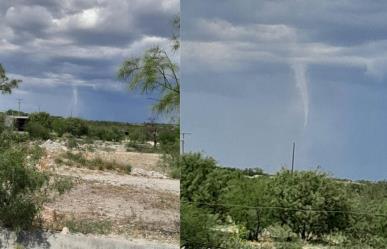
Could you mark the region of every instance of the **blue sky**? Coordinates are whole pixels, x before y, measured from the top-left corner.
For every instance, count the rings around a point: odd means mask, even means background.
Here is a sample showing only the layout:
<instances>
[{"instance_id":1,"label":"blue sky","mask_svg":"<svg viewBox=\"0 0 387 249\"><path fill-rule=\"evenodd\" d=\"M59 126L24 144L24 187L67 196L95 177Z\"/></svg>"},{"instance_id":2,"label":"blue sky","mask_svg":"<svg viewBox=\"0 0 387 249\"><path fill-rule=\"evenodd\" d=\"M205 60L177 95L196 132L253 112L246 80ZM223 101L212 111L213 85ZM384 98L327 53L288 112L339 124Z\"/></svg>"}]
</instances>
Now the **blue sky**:
<instances>
[{"instance_id":1,"label":"blue sky","mask_svg":"<svg viewBox=\"0 0 387 249\"><path fill-rule=\"evenodd\" d=\"M23 84L10 96L0 96L0 110L17 109L17 98L23 99L22 110L30 112L39 110L65 116L73 115L89 119L137 122L143 122L153 115L150 106L153 102L145 96L129 92L125 84L116 80L116 72L120 64L125 58L141 55L145 49L158 45L166 49L170 49L170 38L172 34L171 19L180 12L179 0L70 0L66 1L58 0L6 0L0 2L0 61L6 69L9 77L23 80ZM172 56L177 60L178 53Z\"/></svg>"},{"instance_id":2,"label":"blue sky","mask_svg":"<svg viewBox=\"0 0 387 249\"><path fill-rule=\"evenodd\" d=\"M212 6L206 0L181 1L182 29L182 49L181 53L182 77L181 118L183 131L193 133L186 138L186 150L203 152L217 159L220 164L235 167L260 167L269 172L275 172L283 166L289 167L291 160L292 141L296 141L296 152L295 169L312 169L318 166L338 177L378 180L387 178L387 84L386 80L387 60L387 28L384 17L387 10L387 3L382 1L362 1L358 0L318 1L305 0L293 1L256 1L250 0L234 1L228 0L211 2Z\"/></svg>"}]
</instances>

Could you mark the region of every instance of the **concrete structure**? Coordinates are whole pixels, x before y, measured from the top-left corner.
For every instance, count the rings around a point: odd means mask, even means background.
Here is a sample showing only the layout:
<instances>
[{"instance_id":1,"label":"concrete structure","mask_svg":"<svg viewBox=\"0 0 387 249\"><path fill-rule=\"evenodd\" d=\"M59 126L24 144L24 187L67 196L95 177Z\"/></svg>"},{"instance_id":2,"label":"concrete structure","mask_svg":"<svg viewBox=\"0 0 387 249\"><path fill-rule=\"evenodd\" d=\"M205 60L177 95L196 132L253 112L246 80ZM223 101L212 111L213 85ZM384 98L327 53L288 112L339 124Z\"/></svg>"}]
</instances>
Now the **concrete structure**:
<instances>
[{"instance_id":1,"label":"concrete structure","mask_svg":"<svg viewBox=\"0 0 387 249\"><path fill-rule=\"evenodd\" d=\"M160 242L154 242L142 240L130 240L126 238L104 236L76 234L53 233L40 231L22 232L17 236L15 232L0 228L0 248L6 248L11 249L15 248L36 249L115 249L180 249L179 245L167 244Z\"/></svg>"},{"instance_id":2,"label":"concrete structure","mask_svg":"<svg viewBox=\"0 0 387 249\"><path fill-rule=\"evenodd\" d=\"M8 115L5 117L4 124L5 126L9 128L11 128L17 131L24 131L29 117L27 116L14 116Z\"/></svg>"}]
</instances>

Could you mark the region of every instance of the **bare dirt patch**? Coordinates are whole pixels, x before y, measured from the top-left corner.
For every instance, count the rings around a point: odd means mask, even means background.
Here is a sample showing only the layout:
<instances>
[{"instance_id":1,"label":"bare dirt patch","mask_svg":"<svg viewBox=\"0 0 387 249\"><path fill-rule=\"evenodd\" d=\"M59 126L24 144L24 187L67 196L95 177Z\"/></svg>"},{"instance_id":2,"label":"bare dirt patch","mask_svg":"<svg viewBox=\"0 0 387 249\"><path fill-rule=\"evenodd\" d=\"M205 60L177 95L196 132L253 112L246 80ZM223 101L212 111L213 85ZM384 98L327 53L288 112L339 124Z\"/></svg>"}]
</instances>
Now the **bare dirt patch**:
<instances>
[{"instance_id":1,"label":"bare dirt patch","mask_svg":"<svg viewBox=\"0 0 387 249\"><path fill-rule=\"evenodd\" d=\"M157 240L178 242L179 236L179 181L166 177L159 168L160 154L126 152L123 145L115 144L109 147L109 152L106 151L106 144L94 145L94 152L83 151L85 157L90 159L99 157L105 160L124 164L130 164L132 168L131 175L109 170L91 170L86 168L65 166L55 163L55 159L60 157L68 149L60 143L53 141L46 143L42 146L46 148L47 154L40 162L40 168L58 175L76 178L78 183L68 192L45 204L42 214L44 226L56 230L61 230L70 221L77 227L84 229L101 226L103 228L112 226L101 230L113 235L124 235L133 238L143 238ZM86 222L95 222L77 226L78 222Z\"/></svg>"}]
</instances>

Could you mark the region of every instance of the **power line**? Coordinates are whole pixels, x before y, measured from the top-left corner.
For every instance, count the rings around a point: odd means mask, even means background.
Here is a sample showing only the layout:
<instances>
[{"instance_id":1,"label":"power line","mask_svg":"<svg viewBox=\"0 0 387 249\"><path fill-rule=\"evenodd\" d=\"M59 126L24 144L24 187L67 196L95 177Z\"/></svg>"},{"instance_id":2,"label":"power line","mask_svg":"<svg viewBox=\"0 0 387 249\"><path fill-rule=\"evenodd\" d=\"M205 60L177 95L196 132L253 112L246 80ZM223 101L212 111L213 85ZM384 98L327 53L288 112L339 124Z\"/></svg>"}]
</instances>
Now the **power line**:
<instances>
[{"instance_id":1,"label":"power line","mask_svg":"<svg viewBox=\"0 0 387 249\"><path fill-rule=\"evenodd\" d=\"M21 105L22 99L20 98L17 99L18 103L18 111L20 117L21 115Z\"/></svg>"},{"instance_id":2,"label":"power line","mask_svg":"<svg viewBox=\"0 0 387 249\"><path fill-rule=\"evenodd\" d=\"M274 209L290 211L312 212L321 213L342 213L358 215L372 216L381 217L386 217L387 219L387 214L369 213L362 211L352 211L334 210L330 210L308 209L304 209L287 207L273 206L255 206L241 205L233 204L209 203L199 202L185 201L181 200L181 203L197 204L202 205L212 206L231 207L236 207L250 209Z\"/></svg>"}]
</instances>

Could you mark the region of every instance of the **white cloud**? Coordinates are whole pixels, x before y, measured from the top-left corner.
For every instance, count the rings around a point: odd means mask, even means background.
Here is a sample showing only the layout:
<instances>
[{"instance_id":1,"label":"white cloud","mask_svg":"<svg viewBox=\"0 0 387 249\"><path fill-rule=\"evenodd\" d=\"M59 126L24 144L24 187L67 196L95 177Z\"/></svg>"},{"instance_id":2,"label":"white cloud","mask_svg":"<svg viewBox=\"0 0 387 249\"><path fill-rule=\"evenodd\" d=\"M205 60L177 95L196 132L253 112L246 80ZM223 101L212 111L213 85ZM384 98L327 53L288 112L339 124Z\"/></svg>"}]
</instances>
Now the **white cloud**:
<instances>
[{"instance_id":1,"label":"white cloud","mask_svg":"<svg viewBox=\"0 0 387 249\"><path fill-rule=\"evenodd\" d=\"M100 8L96 7L94 8L86 9L72 15L65 16L62 18L53 20L59 30L70 30L74 28L83 29L90 29L94 28L103 21L101 14L102 10Z\"/></svg>"},{"instance_id":2,"label":"white cloud","mask_svg":"<svg viewBox=\"0 0 387 249\"><path fill-rule=\"evenodd\" d=\"M224 20L216 19L212 20L204 19L199 19L195 25L195 29L200 29L203 36L211 38L215 40L226 41L232 40L243 41L266 42L283 42L284 40L288 40L293 41L296 36L295 30L287 25L279 24L253 24L238 26Z\"/></svg>"},{"instance_id":3,"label":"white cloud","mask_svg":"<svg viewBox=\"0 0 387 249\"><path fill-rule=\"evenodd\" d=\"M10 6L6 12L5 16L5 20L8 25L14 28L18 28L27 30L32 28L31 32L36 31L35 29L41 29L50 26L52 20L52 16L49 11L45 8L40 6Z\"/></svg>"}]
</instances>

